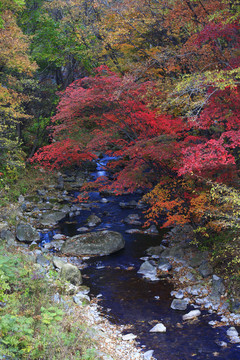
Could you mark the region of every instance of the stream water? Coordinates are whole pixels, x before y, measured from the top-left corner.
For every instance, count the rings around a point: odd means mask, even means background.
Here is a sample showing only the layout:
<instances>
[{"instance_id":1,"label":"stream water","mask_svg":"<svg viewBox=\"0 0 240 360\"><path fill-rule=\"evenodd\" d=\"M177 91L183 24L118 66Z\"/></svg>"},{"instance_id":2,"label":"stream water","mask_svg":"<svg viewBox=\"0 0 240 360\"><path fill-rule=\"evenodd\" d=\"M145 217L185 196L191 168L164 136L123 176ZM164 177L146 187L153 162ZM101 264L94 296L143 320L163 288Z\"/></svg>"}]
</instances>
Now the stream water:
<instances>
[{"instance_id":1,"label":"stream water","mask_svg":"<svg viewBox=\"0 0 240 360\"><path fill-rule=\"evenodd\" d=\"M139 195L107 196L108 203L102 203L100 193L94 192L90 194L91 209L82 210L79 215L71 219L71 224L68 218L58 224L60 232L70 236L78 234L78 228L85 225L85 221L89 215L94 213L102 219L101 224L94 229L94 231L106 228L123 233L126 243L125 248L117 253L107 256L97 257L87 260L87 267L83 269L84 283L90 287L93 296L99 295L102 310L109 320L118 324L130 325L128 332L136 334L140 346L145 346L145 351L154 350L153 356L159 360L187 360L191 359L204 360L210 359L227 360L240 360L240 349L238 345L230 344L226 335L227 327L212 328L207 322L216 319L216 315L204 311L197 322L182 323L182 315L192 309L191 305L185 312L170 309L172 299L171 294L172 286L167 280L151 281L147 280L137 273L142 262L140 258L146 255L145 250L151 246L160 245L164 232L156 236L144 234L125 234L126 230L134 227L123 222L130 213L138 213L141 217L141 211L136 209L122 209L118 203L122 201L138 200ZM105 157L98 165L97 171L91 175L95 178L106 175L104 166L109 159ZM149 331L157 322L162 322L167 328L167 333L150 333ZM228 347L222 347L218 344L222 341L228 342ZM77 196L78 192L72 195Z\"/></svg>"}]
</instances>

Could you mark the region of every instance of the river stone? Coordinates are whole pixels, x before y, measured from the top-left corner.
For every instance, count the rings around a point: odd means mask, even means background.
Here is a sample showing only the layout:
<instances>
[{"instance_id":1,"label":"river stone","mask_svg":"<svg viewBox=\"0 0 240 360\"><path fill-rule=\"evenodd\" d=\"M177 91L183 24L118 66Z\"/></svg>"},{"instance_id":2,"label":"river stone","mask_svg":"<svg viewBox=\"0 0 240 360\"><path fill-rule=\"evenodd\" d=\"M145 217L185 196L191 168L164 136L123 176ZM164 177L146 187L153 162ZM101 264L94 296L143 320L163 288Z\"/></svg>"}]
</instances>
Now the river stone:
<instances>
[{"instance_id":1,"label":"river stone","mask_svg":"<svg viewBox=\"0 0 240 360\"><path fill-rule=\"evenodd\" d=\"M8 230L9 225L8 224L7 222L0 222L0 232L4 230Z\"/></svg>"},{"instance_id":2,"label":"river stone","mask_svg":"<svg viewBox=\"0 0 240 360\"><path fill-rule=\"evenodd\" d=\"M144 360L151 360L154 352L154 350L149 350L143 354L143 356Z\"/></svg>"},{"instance_id":3,"label":"river stone","mask_svg":"<svg viewBox=\"0 0 240 360\"><path fill-rule=\"evenodd\" d=\"M188 305L188 301L184 299L174 299L171 304L171 308L175 310L186 310L186 309Z\"/></svg>"},{"instance_id":4,"label":"river stone","mask_svg":"<svg viewBox=\"0 0 240 360\"><path fill-rule=\"evenodd\" d=\"M53 264L56 268L61 269L63 265L67 264L66 263L66 261L62 260L62 258L54 256L52 262L53 260Z\"/></svg>"},{"instance_id":5,"label":"river stone","mask_svg":"<svg viewBox=\"0 0 240 360\"><path fill-rule=\"evenodd\" d=\"M1 233L1 238L5 240L7 244L7 245L12 246L15 244L15 235L13 235L13 233L9 230L3 230Z\"/></svg>"},{"instance_id":6,"label":"river stone","mask_svg":"<svg viewBox=\"0 0 240 360\"><path fill-rule=\"evenodd\" d=\"M40 220L40 223L45 226L54 225L65 217L67 215L63 212L59 211L54 211L56 212L45 212L42 216Z\"/></svg>"},{"instance_id":7,"label":"river stone","mask_svg":"<svg viewBox=\"0 0 240 360\"><path fill-rule=\"evenodd\" d=\"M171 270L172 269L172 265L165 259L160 259L157 265L158 270L165 271L167 272Z\"/></svg>"},{"instance_id":8,"label":"river stone","mask_svg":"<svg viewBox=\"0 0 240 360\"><path fill-rule=\"evenodd\" d=\"M71 264L67 263L61 267L60 276L63 279L68 281L72 284L74 285L78 285L82 284L82 278L80 270L75 266Z\"/></svg>"},{"instance_id":9,"label":"river stone","mask_svg":"<svg viewBox=\"0 0 240 360\"><path fill-rule=\"evenodd\" d=\"M160 323L158 324L157 324L149 331L152 332L159 332L163 333L161 332L166 332L166 326L165 328L164 324Z\"/></svg>"},{"instance_id":10,"label":"river stone","mask_svg":"<svg viewBox=\"0 0 240 360\"><path fill-rule=\"evenodd\" d=\"M204 261L200 266L198 269L199 273L201 274L203 278L205 278L213 274L213 269L211 265L210 265L208 261Z\"/></svg>"},{"instance_id":11,"label":"river stone","mask_svg":"<svg viewBox=\"0 0 240 360\"><path fill-rule=\"evenodd\" d=\"M199 310L193 310L188 313L182 316L183 321L184 320L188 320L192 319L201 315L201 311Z\"/></svg>"},{"instance_id":12,"label":"river stone","mask_svg":"<svg viewBox=\"0 0 240 360\"><path fill-rule=\"evenodd\" d=\"M40 240L40 236L37 230L30 225L26 224L18 224L16 230L16 236L19 241L30 243L33 241L39 242Z\"/></svg>"},{"instance_id":13,"label":"river stone","mask_svg":"<svg viewBox=\"0 0 240 360\"><path fill-rule=\"evenodd\" d=\"M92 233L84 234L80 234L67 239L61 250L65 254L69 254L74 256L81 255L108 255L117 251L121 250L125 246L125 242L121 234L117 232L104 230L106 231L101 231Z\"/></svg>"},{"instance_id":14,"label":"river stone","mask_svg":"<svg viewBox=\"0 0 240 360\"><path fill-rule=\"evenodd\" d=\"M122 337L123 340L127 341L134 340L137 336L131 333L124 335Z\"/></svg>"},{"instance_id":15,"label":"river stone","mask_svg":"<svg viewBox=\"0 0 240 360\"><path fill-rule=\"evenodd\" d=\"M159 233L156 226L155 225L151 225L149 228L144 231L144 233L152 235L159 235Z\"/></svg>"},{"instance_id":16,"label":"river stone","mask_svg":"<svg viewBox=\"0 0 240 360\"><path fill-rule=\"evenodd\" d=\"M159 255L164 251L165 247L162 245L158 245L160 246L156 246L148 248L147 251L146 251L148 255Z\"/></svg>"},{"instance_id":17,"label":"river stone","mask_svg":"<svg viewBox=\"0 0 240 360\"><path fill-rule=\"evenodd\" d=\"M240 343L240 340L238 332L235 327L230 327L227 331L227 335L229 336L231 344L232 343Z\"/></svg>"},{"instance_id":18,"label":"river stone","mask_svg":"<svg viewBox=\"0 0 240 360\"><path fill-rule=\"evenodd\" d=\"M94 227L101 223L101 219L97 216L94 214L93 214L89 216L87 220L87 223L89 227Z\"/></svg>"},{"instance_id":19,"label":"river stone","mask_svg":"<svg viewBox=\"0 0 240 360\"><path fill-rule=\"evenodd\" d=\"M140 273L145 274L150 272L150 273L154 272L152 273L156 273L156 266L154 265L150 262L149 261L145 261L140 267L139 271L137 272Z\"/></svg>"},{"instance_id":20,"label":"river stone","mask_svg":"<svg viewBox=\"0 0 240 360\"><path fill-rule=\"evenodd\" d=\"M194 255L189 261L189 265L194 268L199 267L205 260L206 262L206 260L208 256L208 252L199 252L195 254Z\"/></svg>"},{"instance_id":21,"label":"river stone","mask_svg":"<svg viewBox=\"0 0 240 360\"><path fill-rule=\"evenodd\" d=\"M215 297L219 297L224 294L225 290L224 283L223 285L223 280L219 277L217 275L213 275L212 280L212 289L211 296Z\"/></svg>"}]
</instances>

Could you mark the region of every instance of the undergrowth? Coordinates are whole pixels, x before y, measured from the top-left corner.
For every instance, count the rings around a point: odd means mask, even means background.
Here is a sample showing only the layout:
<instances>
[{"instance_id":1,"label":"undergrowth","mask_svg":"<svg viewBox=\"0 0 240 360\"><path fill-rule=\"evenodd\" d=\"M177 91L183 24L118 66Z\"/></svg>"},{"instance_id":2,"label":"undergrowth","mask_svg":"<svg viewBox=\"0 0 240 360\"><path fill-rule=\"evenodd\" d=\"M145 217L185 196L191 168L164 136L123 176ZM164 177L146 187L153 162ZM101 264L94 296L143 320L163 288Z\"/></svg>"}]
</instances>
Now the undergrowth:
<instances>
[{"instance_id":1,"label":"undergrowth","mask_svg":"<svg viewBox=\"0 0 240 360\"><path fill-rule=\"evenodd\" d=\"M75 311L73 316L67 310L68 305L66 301L59 304L53 301L53 296L57 289L55 284L46 279L45 275L41 273L20 253L13 253L1 246L0 249L0 359L26 359L31 360L36 359L67 360L96 360L97 357L93 347L93 343L86 334L86 328L82 323Z\"/></svg>"}]
</instances>

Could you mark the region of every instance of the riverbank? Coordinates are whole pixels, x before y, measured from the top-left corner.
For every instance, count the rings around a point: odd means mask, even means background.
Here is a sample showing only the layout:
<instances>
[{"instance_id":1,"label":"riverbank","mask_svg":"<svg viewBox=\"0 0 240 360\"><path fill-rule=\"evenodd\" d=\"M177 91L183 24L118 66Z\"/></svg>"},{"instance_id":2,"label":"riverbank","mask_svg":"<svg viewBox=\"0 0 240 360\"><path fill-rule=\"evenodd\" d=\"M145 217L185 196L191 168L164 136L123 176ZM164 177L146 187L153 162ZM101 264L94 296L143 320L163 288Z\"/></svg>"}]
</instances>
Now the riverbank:
<instances>
[{"instance_id":1,"label":"riverbank","mask_svg":"<svg viewBox=\"0 0 240 360\"><path fill-rule=\"evenodd\" d=\"M67 238L56 226L59 220L65 218L65 225L75 228L77 218L87 218L98 209L98 214L104 209L96 207L96 199L81 203L74 203L71 193L80 189L82 183L88 179L88 173L76 172L67 176L59 175L58 180L55 184L51 183L43 188L36 189L34 193L20 198L18 204L9 208L10 212L6 209L3 215L5 218L1 224L3 236L8 246L20 247L29 253L41 269L55 270L60 274L60 268L57 269L52 250L59 250ZM177 328L185 326L186 321L180 318L190 310L188 308L198 306L198 309L215 313L219 306L214 309L209 306L205 306L212 290L214 272L213 268L204 278L199 271L203 261L209 256L205 253L201 258L196 248L191 243L191 230L175 228L165 235L161 246L147 250L145 258L139 261L144 263L149 262L156 274L157 279L167 279L175 288L171 294L173 303L175 296L179 303L185 303L185 310L179 310L181 315L176 323ZM96 324L99 331L99 351L103 351L103 348L109 349L109 354L115 359L121 359L135 359L135 356L143 356L144 351L141 351L134 346L134 339L136 334L136 326L132 329L127 326L115 326L103 317L98 324L98 317L102 315L96 313L96 303L101 299L98 297L91 300L93 304L81 311L86 317L84 321L92 325ZM140 211L138 201L133 200L129 202L120 200L117 206L127 212L128 216L124 220L128 219L129 223L128 233L134 232L133 225L140 235L146 231L141 229L141 222L137 216L130 216L132 212ZM16 239L19 223L28 224L41 233L42 237L37 239L33 242L32 233L28 242L25 233L25 240L21 241ZM221 315L226 317L225 321L208 319L216 322L207 325L213 327L228 325L229 327L224 330L225 334L234 325L238 324L239 317L230 319L229 317L234 315L226 307ZM60 253L59 260L74 264L85 274L84 269L88 266L86 257L67 257ZM112 194L105 194L97 199L97 204L112 204ZM226 291L221 289L222 293L219 293L220 306L227 304ZM81 293L81 289L72 288L70 297L73 304L75 295ZM100 277L102 264L100 262L96 267L96 277ZM165 323L167 330L167 335L171 337L170 331L174 329L173 325ZM128 337L133 340L122 340L121 333L128 334L134 334ZM95 227L87 223L84 231L91 232ZM220 339L219 346L225 347L227 342ZM205 298L205 303L197 304L197 300ZM211 267L209 262L207 266L205 261L205 271ZM196 312L191 321L197 321ZM151 228L151 233L157 233L156 229ZM156 320L150 321L150 325L156 324ZM42 248L38 246L39 241L42 241ZM146 326L148 332L153 326ZM195 264L187 262L195 259ZM206 317L204 311L200 318ZM7 221L11 216L11 225ZM80 295L75 300L79 303ZM113 269L109 266L109 268L113 275ZM83 291L82 295L89 296ZM118 296L125 297L124 293ZM104 221L102 227L107 225ZM160 294L161 302L164 300ZM147 282L146 287L151 287ZM239 336L235 334L235 340ZM119 354L115 353L118 348ZM131 267L127 271L131 272ZM107 266L104 271L108 271ZM148 352L147 356L152 355ZM223 282L218 280L219 284Z\"/></svg>"}]
</instances>

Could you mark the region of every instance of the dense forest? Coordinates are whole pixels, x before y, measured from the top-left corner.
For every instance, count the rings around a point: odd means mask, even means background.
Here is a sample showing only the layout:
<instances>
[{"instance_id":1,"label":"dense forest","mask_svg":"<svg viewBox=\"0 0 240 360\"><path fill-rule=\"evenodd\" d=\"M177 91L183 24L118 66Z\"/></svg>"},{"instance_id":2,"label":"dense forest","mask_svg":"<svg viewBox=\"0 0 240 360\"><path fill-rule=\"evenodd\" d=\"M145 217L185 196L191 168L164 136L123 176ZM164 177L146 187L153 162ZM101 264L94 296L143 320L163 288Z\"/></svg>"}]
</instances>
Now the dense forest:
<instances>
[{"instance_id":1,"label":"dense forest","mask_svg":"<svg viewBox=\"0 0 240 360\"><path fill-rule=\"evenodd\" d=\"M62 1L30 0L3 0L1 4L0 53L0 130L0 169L1 173L0 184L2 191L15 181L26 166L39 166L53 170L81 164L104 153L116 157L109 165L113 181L101 177L97 183L87 183L86 192L93 187L113 189L117 194L142 188L146 189L144 200L149 204L147 220L157 222L164 214L165 220L163 226L190 223L194 226L198 239L209 241L223 229L231 238L238 236L240 207L239 188L239 148L240 142L239 61L239 6L236 1L218 0L122 0L97 1L81 0Z\"/></svg>"}]
</instances>

